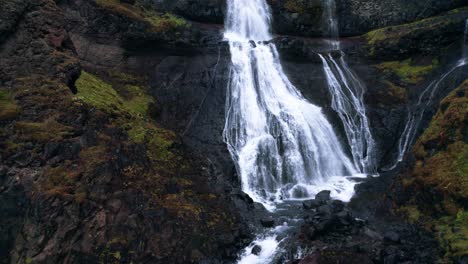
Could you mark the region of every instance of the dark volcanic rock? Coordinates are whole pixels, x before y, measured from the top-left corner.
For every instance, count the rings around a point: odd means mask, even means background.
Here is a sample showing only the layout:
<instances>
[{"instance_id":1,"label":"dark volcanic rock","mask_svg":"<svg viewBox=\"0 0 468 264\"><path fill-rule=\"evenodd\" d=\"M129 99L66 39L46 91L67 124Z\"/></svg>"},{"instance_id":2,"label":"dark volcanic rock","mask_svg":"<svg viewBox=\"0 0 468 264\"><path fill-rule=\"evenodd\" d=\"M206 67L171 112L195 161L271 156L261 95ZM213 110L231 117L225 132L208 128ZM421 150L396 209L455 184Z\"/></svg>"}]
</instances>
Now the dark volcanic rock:
<instances>
[{"instance_id":1,"label":"dark volcanic rock","mask_svg":"<svg viewBox=\"0 0 468 264\"><path fill-rule=\"evenodd\" d=\"M265 227L270 228L274 226L275 222L275 221L272 217L268 217L266 218L262 218L260 221L263 227Z\"/></svg>"},{"instance_id":2,"label":"dark volcanic rock","mask_svg":"<svg viewBox=\"0 0 468 264\"><path fill-rule=\"evenodd\" d=\"M400 242L400 237L396 232L392 231L389 231L384 234L384 239L387 241L396 243Z\"/></svg>"},{"instance_id":3,"label":"dark volcanic rock","mask_svg":"<svg viewBox=\"0 0 468 264\"><path fill-rule=\"evenodd\" d=\"M323 190L325 191L322 191L316 194L315 199L316 200L320 202L325 202L330 200L331 198L330 193L331 195L331 192L327 190Z\"/></svg>"},{"instance_id":4,"label":"dark volcanic rock","mask_svg":"<svg viewBox=\"0 0 468 264\"><path fill-rule=\"evenodd\" d=\"M258 245L255 245L252 249L251 253L255 255L259 255L261 253L262 249L262 247Z\"/></svg>"},{"instance_id":5,"label":"dark volcanic rock","mask_svg":"<svg viewBox=\"0 0 468 264\"><path fill-rule=\"evenodd\" d=\"M322 203L322 202L315 199L311 200L305 201L302 203L304 209L308 210L313 209L315 209L319 207Z\"/></svg>"},{"instance_id":6,"label":"dark volcanic rock","mask_svg":"<svg viewBox=\"0 0 468 264\"><path fill-rule=\"evenodd\" d=\"M0 202L0 249L1 263L83 263L118 262L183 263L212 261L216 259L235 260L238 251L251 232L244 226L238 226L237 212L230 196L227 182L220 179L219 189L208 187L208 179L225 177L210 162L187 149L174 133L147 119L155 127L171 135L173 142L157 141L151 146L146 142L136 142L118 120L136 121L131 113L117 107L113 111L94 105L75 96L75 91L82 97L85 90L77 90L74 83L80 75L80 62L86 65L87 71L106 69L105 73L125 59L122 41L129 39L127 33L137 32L141 24L111 10L96 6L93 1L60 1L62 10L51 0L35 1L24 1L28 8L24 11L20 5L14 10L13 27L1 23L1 36L7 39L0 41L0 91L2 96L12 94L11 105L18 105L19 116L0 122ZM145 85L129 74L120 85L117 77L109 78L109 74L102 74L117 95L119 87L127 85ZM10 19L11 10L2 7L0 12ZM164 149L169 155L162 158L161 149L163 143L169 143ZM72 37L67 32L74 25ZM168 161L178 168L166 166ZM75 50L74 41L81 46ZM16 12L23 14L17 18ZM92 74L83 72L82 76Z\"/></svg>"},{"instance_id":7,"label":"dark volcanic rock","mask_svg":"<svg viewBox=\"0 0 468 264\"><path fill-rule=\"evenodd\" d=\"M374 29L408 23L430 17L452 9L460 7L466 4L464 0L448 1L429 0L431 1L405 0L336 0L336 16L339 26L340 36L358 36ZM326 22L326 18L323 16L325 7L324 1L318 0L304 1L306 0L278 0L276 1L270 1L272 8L274 17L273 21L275 31L281 34L286 34L312 37L327 36L329 31Z\"/></svg>"},{"instance_id":8,"label":"dark volcanic rock","mask_svg":"<svg viewBox=\"0 0 468 264\"><path fill-rule=\"evenodd\" d=\"M224 21L226 10L226 0L164 0L158 1L140 0L136 0L146 6L152 6L159 10L165 10L174 12L192 20L203 22L215 23L222 24Z\"/></svg>"},{"instance_id":9,"label":"dark volcanic rock","mask_svg":"<svg viewBox=\"0 0 468 264\"><path fill-rule=\"evenodd\" d=\"M364 55L371 58L388 59L397 59L414 54L440 54L441 49L459 40L464 33L466 21L468 17L468 7L464 7L456 10L441 14L421 21L379 29L369 33L364 36L366 44L364 47L366 51Z\"/></svg>"},{"instance_id":10,"label":"dark volcanic rock","mask_svg":"<svg viewBox=\"0 0 468 264\"><path fill-rule=\"evenodd\" d=\"M374 29L402 24L404 24L440 14L440 13L466 5L466 1L462 0L448 1L430 0L426 1L410 0L336 0L337 4L337 12L339 15L340 35L345 36L354 36L363 34Z\"/></svg>"},{"instance_id":11,"label":"dark volcanic rock","mask_svg":"<svg viewBox=\"0 0 468 264\"><path fill-rule=\"evenodd\" d=\"M0 20L0 44L2 44L10 34L14 32L17 25L22 16L26 10L26 9L30 1L22 0L1 0L0 3L1 7L0 14L1 19Z\"/></svg>"}]
</instances>

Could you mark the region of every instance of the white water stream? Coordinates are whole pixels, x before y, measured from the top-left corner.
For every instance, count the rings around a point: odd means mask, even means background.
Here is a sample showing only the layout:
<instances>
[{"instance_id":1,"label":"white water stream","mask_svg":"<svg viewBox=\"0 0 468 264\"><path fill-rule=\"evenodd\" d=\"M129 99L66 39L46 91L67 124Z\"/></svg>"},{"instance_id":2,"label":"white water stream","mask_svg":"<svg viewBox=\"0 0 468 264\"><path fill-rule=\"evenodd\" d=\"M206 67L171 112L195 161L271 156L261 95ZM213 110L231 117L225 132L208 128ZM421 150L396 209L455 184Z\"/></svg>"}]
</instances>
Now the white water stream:
<instances>
[{"instance_id":1,"label":"white water stream","mask_svg":"<svg viewBox=\"0 0 468 264\"><path fill-rule=\"evenodd\" d=\"M324 26L327 30L330 38L329 43L331 51L340 51L340 57L337 61L332 54L319 54L322 61L330 92L332 96L332 107L341 119L351 151L355 167L362 173L369 174L376 174L375 149L375 142L371 130L364 103L364 95L366 88L362 81L358 77L350 68L345 59L345 55L341 50L339 39L338 21L336 17L336 5L334 0L324 0Z\"/></svg>"},{"instance_id":2,"label":"white water stream","mask_svg":"<svg viewBox=\"0 0 468 264\"><path fill-rule=\"evenodd\" d=\"M355 73L350 69L345 60L343 53L339 60L335 60L331 54L325 55L318 54L322 61L330 92L332 96L332 107L338 114L343 124L344 128L351 150L355 167L359 169L361 173L371 174L375 173L376 169L374 153L375 153L375 143L371 131L369 122L367 116L363 98L365 90L364 84L360 81Z\"/></svg>"}]
</instances>

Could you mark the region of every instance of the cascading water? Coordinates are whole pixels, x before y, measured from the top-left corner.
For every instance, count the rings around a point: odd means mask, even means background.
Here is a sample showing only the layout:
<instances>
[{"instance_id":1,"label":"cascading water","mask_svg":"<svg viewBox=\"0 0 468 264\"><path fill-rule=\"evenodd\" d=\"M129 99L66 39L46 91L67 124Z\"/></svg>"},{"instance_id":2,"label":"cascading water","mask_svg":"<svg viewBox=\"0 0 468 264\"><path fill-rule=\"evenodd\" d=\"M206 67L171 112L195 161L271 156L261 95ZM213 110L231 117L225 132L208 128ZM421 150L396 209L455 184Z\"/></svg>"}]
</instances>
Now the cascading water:
<instances>
[{"instance_id":1,"label":"cascading water","mask_svg":"<svg viewBox=\"0 0 468 264\"><path fill-rule=\"evenodd\" d=\"M375 173L375 168L373 155L375 144L370 128L363 99L365 89L362 83L350 69L342 56L338 62L329 54L325 56L320 54L319 55L322 61L328 84L332 97L332 107L338 114L343 124L348 141L350 145L355 165L363 173Z\"/></svg>"},{"instance_id":2,"label":"cascading water","mask_svg":"<svg viewBox=\"0 0 468 264\"><path fill-rule=\"evenodd\" d=\"M464 36L461 59L456 62L455 65L446 72L437 80L431 82L425 90L421 94L416 104L408 109L408 114L405 127L398 141L398 155L396 161L385 170L391 170L397 167L399 163L403 161L404 157L414 141L421 122L427 109L433 101L434 97L439 89L440 86L455 70L468 64L468 20L466 20L465 25Z\"/></svg>"},{"instance_id":3,"label":"cascading water","mask_svg":"<svg viewBox=\"0 0 468 264\"><path fill-rule=\"evenodd\" d=\"M340 50L340 42L338 41L339 35L338 25L338 21L336 18L336 5L334 0L324 0L323 5L324 3L324 19L323 24L326 29L328 37L330 38L329 43L333 50Z\"/></svg>"},{"instance_id":4,"label":"cascading water","mask_svg":"<svg viewBox=\"0 0 468 264\"><path fill-rule=\"evenodd\" d=\"M272 207L275 200L307 198L324 189L331 189L334 196L348 201L353 193L353 183L344 177L358 175L358 170L353 163L346 155L331 125L317 106L310 104L290 82L283 71L275 45L267 42L270 38L270 10L265 0L228 0L228 11L226 23L225 39L229 40L232 64L230 83L228 89L224 137L239 172L243 190L256 201Z\"/></svg>"},{"instance_id":5,"label":"cascading water","mask_svg":"<svg viewBox=\"0 0 468 264\"><path fill-rule=\"evenodd\" d=\"M463 41L463 61L465 64L468 63L468 18L465 22L464 43Z\"/></svg>"},{"instance_id":6,"label":"cascading water","mask_svg":"<svg viewBox=\"0 0 468 264\"><path fill-rule=\"evenodd\" d=\"M323 55L319 54L322 61L324 70L332 98L332 107L338 114L343 124L345 131L351 150L355 167L359 169L361 173L366 173L370 174L375 173L376 169L375 164L375 143L371 131L365 108L363 95L366 89L364 85L350 68L344 58L344 53L340 51L340 59L337 61L331 54ZM331 50L340 50L340 43L338 40L338 22L335 15L336 9L335 0L324 0L324 8L325 26L331 39L329 42Z\"/></svg>"}]
</instances>

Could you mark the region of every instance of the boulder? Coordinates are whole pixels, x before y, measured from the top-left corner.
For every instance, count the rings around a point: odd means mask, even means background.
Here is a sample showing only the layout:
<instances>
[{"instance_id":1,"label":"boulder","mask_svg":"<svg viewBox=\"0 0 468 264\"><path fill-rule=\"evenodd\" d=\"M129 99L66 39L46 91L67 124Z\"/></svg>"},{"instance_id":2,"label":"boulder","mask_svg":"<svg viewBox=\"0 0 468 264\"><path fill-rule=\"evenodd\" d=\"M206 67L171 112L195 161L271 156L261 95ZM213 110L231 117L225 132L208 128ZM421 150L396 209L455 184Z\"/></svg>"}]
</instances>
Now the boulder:
<instances>
[{"instance_id":1,"label":"boulder","mask_svg":"<svg viewBox=\"0 0 468 264\"><path fill-rule=\"evenodd\" d=\"M328 190L323 190L325 191L322 191L317 194L316 193L315 199L321 202L325 202L330 200L331 198L330 194L332 193Z\"/></svg>"},{"instance_id":2,"label":"boulder","mask_svg":"<svg viewBox=\"0 0 468 264\"><path fill-rule=\"evenodd\" d=\"M262 247L258 245L256 245L252 248L251 253L258 256L258 254L259 256L262 250Z\"/></svg>"}]
</instances>

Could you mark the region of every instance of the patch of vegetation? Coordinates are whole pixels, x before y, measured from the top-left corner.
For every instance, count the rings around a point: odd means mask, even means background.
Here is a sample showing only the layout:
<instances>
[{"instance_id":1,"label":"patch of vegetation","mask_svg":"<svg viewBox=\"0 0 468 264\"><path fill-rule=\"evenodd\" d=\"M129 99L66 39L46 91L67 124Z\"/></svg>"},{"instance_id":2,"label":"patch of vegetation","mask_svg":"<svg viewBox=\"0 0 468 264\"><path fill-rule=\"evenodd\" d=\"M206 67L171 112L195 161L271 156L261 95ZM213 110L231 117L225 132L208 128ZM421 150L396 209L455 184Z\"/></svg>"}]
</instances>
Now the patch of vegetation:
<instances>
[{"instance_id":1,"label":"patch of vegetation","mask_svg":"<svg viewBox=\"0 0 468 264\"><path fill-rule=\"evenodd\" d=\"M438 66L438 61L433 59L432 64L426 65L413 65L412 59L408 59L404 61L396 61L384 62L375 66L379 69L386 73L390 73L394 74L403 82L407 84L416 84L424 80L424 76L428 75L431 72Z\"/></svg>"},{"instance_id":2,"label":"patch of vegetation","mask_svg":"<svg viewBox=\"0 0 468 264\"><path fill-rule=\"evenodd\" d=\"M136 79L124 74L111 73L115 76L118 75L122 79L127 80L121 85L118 93L112 85L89 73L83 72L76 84L78 91L76 98L97 108L102 111L112 115L114 118L113 122L124 129L128 134L131 140L137 143L147 143L149 157L161 162L168 162L175 155L170 149L175 139L175 135L172 131L158 127L154 123L147 115L149 105L153 102L152 97L148 95L145 87L132 84L124 84L128 82L134 83ZM119 95L124 93L125 97Z\"/></svg>"},{"instance_id":3,"label":"patch of vegetation","mask_svg":"<svg viewBox=\"0 0 468 264\"><path fill-rule=\"evenodd\" d=\"M435 30L448 27L457 23L462 23L466 19L462 17L454 19L451 19L446 16L448 16L456 14L460 12L468 11L467 6L456 10L450 11L443 15L428 18L416 21L411 23L377 29L367 33L364 36L367 41L367 45L370 49L370 55L374 55L376 47L380 46L397 45L401 41L405 41L405 38L409 36L414 36Z\"/></svg>"},{"instance_id":4,"label":"patch of vegetation","mask_svg":"<svg viewBox=\"0 0 468 264\"><path fill-rule=\"evenodd\" d=\"M50 117L42 122L35 122L19 121L14 123L14 130L20 139L27 141L32 141L44 143L51 141L56 141L60 140L69 135L71 128L64 125L56 121L55 117Z\"/></svg>"},{"instance_id":5,"label":"patch of vegetation","mask_svg":"<svg viewBox=\"0 0 468 264\"><path fill-rule=\"evenodd\" d=\"M367 38L368 44L372 45L379 42L388 41L393 42L398 41L401 37L422 29L426 30L430 30L432 28L437 28L451 23L445 18L444 14L440 16L430 17L425 19L419 20L411 23L394 26L385 27L367 33L365 36ZM468 8L462 8L457 11L464 10L468 10ZM453 14L453 11L446 14Z\"/></svg>"},{"instance_id":6,"label":"patch of vegetation","mask_svg":"<svg viewBox=\"0 0 468 264\"><path fill-rule=\"evenodd\" d=\"M11 94L5 91L1 90L0 91L0 121L5 120L10 120L16 117L19 113L19 109L14 100Z\"/></svg>"},{"instance_id":7,"label":"patch of vegetation","mask_svg":"<svg viewBox=\"0 0 468 264\"><path fill-rule=\"evenodd\" d=\"M96 0L96 3L100 6L119 14L144 23L150 25L152 31L159 33L161 33L182 30L188 28L190 25L186 20L182 18L169 13L159 13L153 10L148 10L141 6L122 3L117 0Z\"/></svg>"},{"instance_id":8,"label":"patch of vegetation","mask_svg":"<svg viewBox=\"0 0 468 264\"><path fill-rule=\"evenodd\" d=\"M468 110L468 80L467 80L442 101L440 108L434 117L429 126L415 145L414 152L419 161L416 165L413 173L415 177L424 180L425 183L435 186L439 190L457 198L468 198L468 145L466 141L467 136Z\"/></svg>"},{"instance_id":9,"label":"patch of vegetation","mask_svg":"<svg viewBox=\"0 0 468 264\"><path fill-rule=\"evenodd\" d=\"M406 216L410 223L417 223L421 218L421 213L418 209L417 206L412 205L409 205L405 206L399 208L400 212L404 214Z\"/></svg>"},{"instance_id":10,"label":"patch of vegetation","mask_svg":"<svg viewBox=\"0 0 468 264\"><path fill-rule=\"evenodd\" d=\"M306 8L304 2L300 0L288 0L284 5L284 9L292 13L304 13Z\"/></svg>"},{"instance_id":11,"label":"patch of vegetation","mask_svg":"<svg viewBox=\"0 0 468 264\"><path fill-rule=\"evenodd\" d=\"M412 179L405 184L404 188L414 188L418 191L413 198L400 208L400 212L404 213L411 222L419 223L429 229L435 231L440 242L446 252L445 261L468 254L468 214L463 203L468 197L468 131L467 127L468 121L468 79L463 84L447 96L441 103L439 109L426 130L416 143L413 149L416 158L416 162L411 175ZM428 194L434 202L421 202L418 195Z\"/></svg>"},{"instance_id":12,"label":"patch of vegetation","mask_svg":"<svg viewBox=\"0 0 468 264\"><path fill-rule=\"evenodd\" d=\"M98 78L97 77L86 72L82 72L81 77L76 81L76 86L78 90L77 98L105 112L112 114L116 114L126 110L122 99L113 88L111 85Z\"/></svg>"},{"instance_id":13,"label":"patch of vegetation","mask_svg":"<svg viewBox=\"0 0 468 264\"><path fill-rule=\"evenodd\" d=\"M386 81L385 82L387 85L387 95L393 97L391 98L395 98L398 102L406 102L408 98L408 95L406 89L403 88L392 83L393 82Z\"/></svg>"},{"instance_id":14,"label":"patch of vegetation","mask_svg":"<svg viewBox=\"0 0 468 264\"><path fill-rule=\"evenodd\" d=\"M445 249L446 253L446 257L449 259L455 257L462 257L468 255L468 214L465 210L461 209L455 216L449 216L441 218L438 222L435 227L437 231L438 237L441 242L441 244Z\"/></svg>"}]
</instances>

